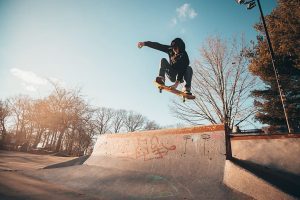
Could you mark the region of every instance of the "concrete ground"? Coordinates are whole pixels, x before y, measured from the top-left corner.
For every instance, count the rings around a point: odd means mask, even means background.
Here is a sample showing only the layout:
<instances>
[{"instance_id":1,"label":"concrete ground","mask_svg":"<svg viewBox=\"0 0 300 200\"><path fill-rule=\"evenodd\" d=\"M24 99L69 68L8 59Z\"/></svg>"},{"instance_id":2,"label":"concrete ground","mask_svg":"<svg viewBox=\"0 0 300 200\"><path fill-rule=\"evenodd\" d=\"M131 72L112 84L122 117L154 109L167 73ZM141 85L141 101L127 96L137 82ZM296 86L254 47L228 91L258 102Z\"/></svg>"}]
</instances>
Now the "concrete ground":
<instances>
[{"instance_id":1,"label":"concrete ground","mask_svg":"<svg viewBox=\"0 0 300 200\"><path fill-rule=\"evenodd\" d=\"M61 200L76 199L80 200L95 199L100 199L98 198L93 198L81 193L63 186L36 179L25 175L19 172L15 172L1 171L0 174L0 200L37 200L41 199L46 200Z\"/></svg>"},{"instance_id":2,"label":"concrete ground","mask_svg":"<svg viewBox=\"0 0 300 200\"><path fill-rule=\"evenodd\" d=\"M45 167L49 165L53 165L54 164L72 160L75 158L73 157L63 157L48 155L40 155L21 152L11 151L6 151L0 150L0 171L10 171L29 170L40 169Z\"/></svg>"},{"instance_id":3,"label":"concrete ground","mask_svg":"<svg viewBox=\"0 0 300 200\"><path fill-rule=\"evenodd\" d=\"M61 185L54 184L46 181L31 177L25 174L27 172L31 172L42 169L47 166L63 162L69 161L74 159L74 157L60 157L48 155L38 155L20 152L6 151L0 150L0 200L32 200L43 199L48 200L57 199L55 200L74 199L82 200L91 199L100 199L91 197L76 191L65 187Z\"/></svg>"},{"instance_id":4,"label":"concrete ground","mask_svg":"<svg viewBox=\"0 0 300 200\"><path fill-rule=\"evenodd\" d=\"M61 162L66 162L73 158L44 155L35 155L26 153L14 152L0 151L0 200L17 200L21 199L35 200L39 199L48 200L53 199L57 200L64 199L80 200L107 199L113 200L122 199L130 199L134 200L143 199L180 200L203 199L252 199L244 195L228 188L221 183L218 183L214 185L201 183L203 191L199 191L199 195L196 196L191 194L184 183L189 184L194 184L198 187L200 183L192 183L187 179L182 182L178 182L173 177L161 176L143 172L124 170L113 168L110 169L97 166L79 165L66 167L46 169L41 169L46 166Z\"/></svg>"}]
</instances>

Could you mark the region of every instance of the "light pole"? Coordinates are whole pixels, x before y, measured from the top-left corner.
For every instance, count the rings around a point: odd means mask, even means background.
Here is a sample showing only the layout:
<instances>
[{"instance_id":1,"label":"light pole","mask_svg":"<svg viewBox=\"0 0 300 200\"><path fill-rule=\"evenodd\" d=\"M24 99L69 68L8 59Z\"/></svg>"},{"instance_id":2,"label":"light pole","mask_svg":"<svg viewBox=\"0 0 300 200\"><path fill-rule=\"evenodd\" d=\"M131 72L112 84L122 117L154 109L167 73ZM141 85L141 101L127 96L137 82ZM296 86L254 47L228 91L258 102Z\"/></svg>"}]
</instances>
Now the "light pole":
<instances>
[{"instance_id":1,"label":"light pole","mask_svg":"<svg viewBox=\"0 0 300 200\"><path fill-rule=\"evenodd\" d=\"M275 57L271 42L266 25L263 13L260 2L260 0L256 0L258 5L262 21L267 40L269 51L271 55L272 64L275 77L277 84L282 105L285 117L288 130L289 133L293 133L292 132L289 121L288 116L285 105L284 101L285 101L282 87L281 86L279 81L279 77L277 69L275 65ZM236 3L247 5L247 9L251 9L255 7L256 5L255 0L252 0L245 2L245 0L235 0L238 2Z\"/></svg>"}]
</instances>

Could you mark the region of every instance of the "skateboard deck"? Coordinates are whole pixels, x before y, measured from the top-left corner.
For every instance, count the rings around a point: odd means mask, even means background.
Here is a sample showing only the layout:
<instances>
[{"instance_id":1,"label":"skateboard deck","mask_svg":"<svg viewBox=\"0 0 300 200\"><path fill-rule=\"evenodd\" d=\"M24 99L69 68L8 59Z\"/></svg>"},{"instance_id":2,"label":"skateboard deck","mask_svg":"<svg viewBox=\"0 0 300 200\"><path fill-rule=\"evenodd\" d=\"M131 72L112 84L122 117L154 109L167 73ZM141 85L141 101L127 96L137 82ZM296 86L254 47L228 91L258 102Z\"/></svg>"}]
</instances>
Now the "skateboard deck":
<instances>
[{"instance_id":1,"label":"skateboard deck","mask_svg":"<svg viewBox=\"0 0 300 200\"><path fill-rule=\"evenodd\" d=\"M172 93L177 95L178 96L182 97L184 103L186 99L191 99L189 100L195 99L195 96L193 95L186 94L183 92L176 89L173 89L169 86L162 85L158 83L155 80L154 83L159 90L160 94L162 91L163 90L165 90Z\"/></svg>"}]
</instances>

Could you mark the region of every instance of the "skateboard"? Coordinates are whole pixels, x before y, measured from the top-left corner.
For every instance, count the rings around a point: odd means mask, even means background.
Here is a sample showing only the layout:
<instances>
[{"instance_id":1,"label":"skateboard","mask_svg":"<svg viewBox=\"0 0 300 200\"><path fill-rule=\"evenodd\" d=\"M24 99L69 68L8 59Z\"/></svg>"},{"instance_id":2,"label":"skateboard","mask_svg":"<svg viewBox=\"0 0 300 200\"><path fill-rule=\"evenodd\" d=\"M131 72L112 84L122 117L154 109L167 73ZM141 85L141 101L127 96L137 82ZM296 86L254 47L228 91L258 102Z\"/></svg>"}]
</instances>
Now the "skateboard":
<instances>
[{"instance_id":1,"label":"skateboard","mask_svg":"<svg viewBox=\"0 0 300 200\"><path fill-rule=\"evenodd\" d=\"M169 86L167 86L157 83L155 80L154 83L159 90L160 93L162 93L162 90L165 90L172 93L177 95L178 96L182 97L184 103L186 99L188 99L192 100L196 98L194 95L185 94L185 93L180 91L176 89L173 89Z\"/></svg>"}]
</instances>

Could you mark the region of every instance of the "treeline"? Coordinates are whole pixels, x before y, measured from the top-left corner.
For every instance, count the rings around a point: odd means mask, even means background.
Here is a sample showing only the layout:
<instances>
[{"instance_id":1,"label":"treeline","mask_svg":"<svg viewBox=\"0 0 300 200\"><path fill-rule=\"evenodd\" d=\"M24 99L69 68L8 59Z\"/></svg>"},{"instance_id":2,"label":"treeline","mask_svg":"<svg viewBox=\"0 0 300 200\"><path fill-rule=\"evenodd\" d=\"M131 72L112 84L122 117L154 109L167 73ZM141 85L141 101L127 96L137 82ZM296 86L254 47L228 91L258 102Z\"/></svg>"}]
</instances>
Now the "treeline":
<instances>
[{"instance_id":1,"label":"treeline","mask_svg":"<svg viewBox=\"0 0 300 200\"><path fill-rule=\"evenodd\" d=\"M144 116L133 111L121 110L117 110L109 108L99 107L94 107L87 102L83 97L80 90L69 90L54 84L54 89L48 97L41 99L32 99L27 96L21 95L4 100L0 100L0 140L2 148L11 150L34 151L41 150L51 152L62 152L67 155L78 156L90 153L94 144L96 136L100 134L109 133L132 132L140 130L148 130L159 129L160 127L156 122L149 120Z\"/></svg>"}]
</instances>

